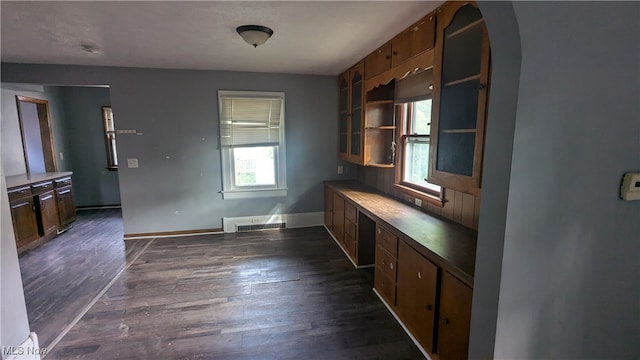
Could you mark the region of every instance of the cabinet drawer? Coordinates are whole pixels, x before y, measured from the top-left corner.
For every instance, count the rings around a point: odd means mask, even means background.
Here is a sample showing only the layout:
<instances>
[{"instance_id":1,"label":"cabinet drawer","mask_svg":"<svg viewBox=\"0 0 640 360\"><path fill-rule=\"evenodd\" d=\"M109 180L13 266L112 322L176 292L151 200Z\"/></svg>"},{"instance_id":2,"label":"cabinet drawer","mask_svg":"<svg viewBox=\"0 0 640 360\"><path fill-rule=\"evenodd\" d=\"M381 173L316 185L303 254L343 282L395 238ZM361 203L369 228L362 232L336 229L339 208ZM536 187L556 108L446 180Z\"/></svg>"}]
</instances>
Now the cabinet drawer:
<instances>
[{"instance_id":1,"label":"cabinet drawer","mask_svg":"<svg viewBox=\"0 0 640 360\"><path fill-rule=\"evenodd\" d=\"M398 237L394 235L387 230L383 228L379 225L377 225L376 238L376 244L384 249L395 258L397 258L398 241Z\"/></svg>"},{"instance_id":2,"label":"cabinet drawer","mask_svg":"<svg viewBox=\"0 0 640 360\"><path fill-rule=\"evenodd\" d=\"M24 187L12 189L8 191L8 195L9 201L15 200L18 199L32 195L32 192L31 187L27 186L25 187Z\"/></svg>"},{"instance_id":3,"label":"cabinet drawer","mask_svg":"<svg viewBox=\"0 0 640 360\"><path fill-rule=\"evenodd\" d=\"M345 220L345 231L346 235L350 236L354 239L356 239L357 229L357 225L355 224L351 221L347 220L346 222Z\"/></svg>"},{"instance_id":4,"label":"cabinet drawer","mask_svg":"<svg viewBox=\"0 0 640 360\"><path fill-rule=\"evenodd\" d=\"M374 287L378 292L387 302L390 306L395 306L396 298L396 283L387 277L383 271L377 267L375 269L374 283Z\"/></svg>"},{"instance_id":5,"label":"cabinet drawer","mask_svg":"<svg viewBox=\"0 0 640 360\"><path fill-rule=\"evenodd\" d=\"M46 181L48 182L44 182L31 185L32 191L35 193L40 193L48 191L52 189L53 189L53 182L51 181Z\"/></svg>"},{"instance_id":6,"label":"cabinet drawer","mask_svg":"<svg viewBox=\"0 0 640 360\"><path fill-rule=\"evenodd\" d=\"M357 212L356 208L352 204L345 202L345 218L352 221L353 223L357 223Z\"/></svg>"},{"instance_id":7,"label":"cabinet drawer","mask_svg":"<svg viewBox=\"0 0 640 360\"><path fill-rule=\"evenodd\" d=\"M72 182L71 177L64 177L66 178L55 179L54 181L56 189L57 188L68 186L72 185Z\"/></svg>"},{"instance_id":8,"label":"cabinet drawer","mask_svg":"<svg viewBox=\"0 0 640 360\"><path fill-rule=\"evenodd\" d=\"M345 234L345 244L344 242L347 251L355 261L356 257L357 259L356 248L356 242L355 238L347 234Z\"/></svg>"},{"instance_id":9,"label":"cabinet drawer","mask_svg":"<svg viewBox=\"0 0 640 360\"><path fill-rule=\"evenodd\" d=\"M390 255L389 253L379 246L377 246L375 256L376 257L375 262L376 266L383 272L392 280L396 281L397 262L395 258Z\"/></svg>"}]
</instances>

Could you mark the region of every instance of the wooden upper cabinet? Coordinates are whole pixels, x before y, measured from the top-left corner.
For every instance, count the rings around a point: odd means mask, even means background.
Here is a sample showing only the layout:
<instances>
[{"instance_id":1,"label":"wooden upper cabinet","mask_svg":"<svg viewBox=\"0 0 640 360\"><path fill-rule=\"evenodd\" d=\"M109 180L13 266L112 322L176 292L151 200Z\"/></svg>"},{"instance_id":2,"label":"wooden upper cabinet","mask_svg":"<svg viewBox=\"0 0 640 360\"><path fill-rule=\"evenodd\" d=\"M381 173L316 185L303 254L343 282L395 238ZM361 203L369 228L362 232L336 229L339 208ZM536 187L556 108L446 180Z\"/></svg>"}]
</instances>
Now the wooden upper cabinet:
<instances>
[{"instance_id":1,"label":"wooden upper cabinet","mask_svg":"<svg viewBox=\"0 0 640 360\"><path fill-rule=\"evenodd\" d=\"M447 2L442 7L438 15L434 64L434 80L429 171L428 182L474 195L480 195L482 161L490 65L490 47L487 31L482 15L474 2Z\"/></svg>"},{"instance_id":2,"label":"wooden upper cabinet","mask_svg":"<svg viewBox=\"0 0 640 360\"><path fill-rule=\"evenodd\" d=\"M392 53L391 60L391 67L395 67L412 57L434 47L436 19L435 12L432 12L399 34L391 40Z\"/></svg>"},{"instance_id":3,"label":"wooden upper cabinet","mask_svg":"<svg viewBox=\"0 0 640 360\"><path fill-rule=\"evenodd\" d=\"M379 74L391 68L391 64L392 44L388 42L373 52L365 58L365 71L367 79Z\"/></svg>"},{"instance_id":4,"label":"wooden upper cabinet","mask_svg":"<svg viewBox=\"0 0 640 360\"><path fill-rule=\"evenodd\" d=\"M339 136L338 140L339 146L338 153L341 160L348 160L349 154L348 150L349 132L350 103L349 101L350 97L349 90L350 88L349 83L350 83L349 70L339 76L339 113L338 130Z\"/></svg>"},{"instance_id":5,"label":"wooden upper cabinet","mask_svg":"<svg viewBox=\"0 0 640 360\"><path fill-rule=\"evenodd\" d=\"M339 133L339 137L338 141L339 145L338 154L340 159L358 164L363 163L364 92L364 62L360 62L339 76L339 118L338 123Z\"/></svg>"}]
</instances>

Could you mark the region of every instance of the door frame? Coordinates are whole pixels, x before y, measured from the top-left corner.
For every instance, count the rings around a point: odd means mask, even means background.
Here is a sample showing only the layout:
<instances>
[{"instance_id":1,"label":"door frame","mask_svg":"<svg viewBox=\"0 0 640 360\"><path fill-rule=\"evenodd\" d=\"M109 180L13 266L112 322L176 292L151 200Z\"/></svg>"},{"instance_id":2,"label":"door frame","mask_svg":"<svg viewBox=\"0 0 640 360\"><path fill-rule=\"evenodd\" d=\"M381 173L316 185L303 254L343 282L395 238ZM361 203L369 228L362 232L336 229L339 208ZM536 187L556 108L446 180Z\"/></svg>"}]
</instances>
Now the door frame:
<instances>
[{"instance_id":1,"label":"door frame","mask_svg":"<svg viewBox=\"0 0 640 360\"><path fill-rule=\"evenodd\" d=\"M25 132L23 122L22 111L20 105L21 102L32 103L36 105L38 118L40 127L40 138L42 143L44 164L45 164L45 172L57 172L57 167L56 154L51 127L49 107L48 100L33 98L25 96L16 95L16 102L19 122L23 147L26 170L28 174L32 173L30 168L28 151L25 140Z\"/></svg>"}]
</instances>

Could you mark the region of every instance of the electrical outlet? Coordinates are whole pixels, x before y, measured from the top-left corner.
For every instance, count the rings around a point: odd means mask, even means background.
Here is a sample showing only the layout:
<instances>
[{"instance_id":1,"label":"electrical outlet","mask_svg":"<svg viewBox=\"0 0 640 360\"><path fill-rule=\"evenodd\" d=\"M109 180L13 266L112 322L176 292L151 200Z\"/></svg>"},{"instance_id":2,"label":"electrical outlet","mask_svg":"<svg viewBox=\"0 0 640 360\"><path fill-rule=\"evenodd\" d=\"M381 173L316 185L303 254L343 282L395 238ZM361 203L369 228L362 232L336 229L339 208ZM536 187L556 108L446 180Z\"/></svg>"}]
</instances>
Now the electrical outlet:
<instances>
[{"instance_id":1,"label":"electrical outlet","mask_svg":"<svg viewBox=\"0 0 640 360\"><path fill-rule=\"evenodd\" d=\"M59 155L60 160L64 160L64 156L63 152L60 152Z\"/></svg>"},{"instance_id":2,"label":"electrical outlet","mask_svg":"<svg viewBox=\"0 0 640 360\"><path fill-rule=\"evenodd\" d=\"M339 165L337 168L337 172L338 174L342 174L344 173L344 169L343 166Z\"/></svg>"},{"instance_id":3,"label":"electrical outlet","mask_svg":"<svg viewBox=\"0 0 640 360\"><path fill-rule=\"evenodd\" d=\"M139 167L138 160L137 158L129 158L131 159L127 159L127 164L128 168L137 168Z\"/></svg>"},{"instance_id":4,"label":"electrical outlet","mask_svg":"<svg viewBox=\"0 0 640 360\"><path fill-rule=\"evenodd\" d=\"M415 198L414 201L415 205L421 207L422 205L422 200L418 198Z\"/></svg>"}]
</instances>

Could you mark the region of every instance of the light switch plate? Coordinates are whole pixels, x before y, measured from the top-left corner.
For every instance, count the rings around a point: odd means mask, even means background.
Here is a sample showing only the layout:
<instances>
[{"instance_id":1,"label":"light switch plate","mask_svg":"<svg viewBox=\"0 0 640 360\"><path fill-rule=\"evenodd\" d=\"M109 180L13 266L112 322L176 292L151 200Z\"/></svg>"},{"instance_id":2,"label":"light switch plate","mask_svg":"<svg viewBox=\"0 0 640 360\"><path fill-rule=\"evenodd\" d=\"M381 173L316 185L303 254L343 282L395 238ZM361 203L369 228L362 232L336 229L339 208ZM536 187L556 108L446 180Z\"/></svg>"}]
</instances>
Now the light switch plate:
<instances>
[{"instance_id":1,"label":"light switch plate","mask_svg":"<svg viewBox=\"0 0 640 360\"><path fill-rule=\"evenodd\" d=\"M620 191L620 197L624 200L630 201L633 200L640 200L640 173L629 172L624 175Z\"/></svg>"},{"instance_id":2,"label":"light switch plate","mask_svg":"<svg viewBox=\"0 0 640 360\"><path fill-rule=\"evenodd\" d=\"M136 158L130 158L132 159L127 159L127 164L128 168L138 168L138 159Z\"/></svg>"},{"instance_id":3,"label":"light switch plate","mask_svg":"<svg viewBox=\"0 0 640 360\"><path fill-rule=\"evenodd\" d=\"M418 198L415 198L414 203L415 201L415 205L421 207L422 205L422 200Z\"/></svg>"}]
</instances>

